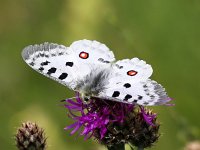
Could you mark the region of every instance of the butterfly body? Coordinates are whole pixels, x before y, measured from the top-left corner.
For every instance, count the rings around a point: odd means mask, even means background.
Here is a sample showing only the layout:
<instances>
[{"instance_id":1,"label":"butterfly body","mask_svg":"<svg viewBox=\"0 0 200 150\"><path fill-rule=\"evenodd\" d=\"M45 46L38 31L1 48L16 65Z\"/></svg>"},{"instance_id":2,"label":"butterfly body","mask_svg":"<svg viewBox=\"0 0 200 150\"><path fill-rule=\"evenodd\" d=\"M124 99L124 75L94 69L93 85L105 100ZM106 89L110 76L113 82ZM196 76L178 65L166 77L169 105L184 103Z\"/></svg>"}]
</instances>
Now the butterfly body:
<instances>
[{"instance_id":1,"label":"butterfly body","mask_svg":"<svg viewBox=\"0 0 200 150\"><path fill-rule=\"evenodd\" d=\"M95 96L99 94L100 92L104 90L106 85L109 81L108 80L111 76L110 71L109 73L108 68L94 68L96 69L92 69L90 73L83 78L82 80L78 81L77 80L77 85L75 89L75 90L81 92L79 93L84 93L85 96Z\"/></svg>"},{"instance_id":2,"label":"butterfly body","mask_svg":"<svg viewBox=\"0 0 200 150\"><path fill-rule=\"evenodd\" d=\"M149 78L153 71L150 65L146 64L146 62L137 58L127 59L122 60L115 62L115 60L113 52L109 50L109 48L100 42L87 40L81 40L73 43L68 47L61 45L50 43L46 43L38 45L29 46L24 49L22 53L22 56L26 63L35 70L44 75L54 80L55 80L73 90L81 93L82 97L87 99L93 97L100 99L104 99L122 102L125 103L143 105L161 105L166 103L170 100L164 89L161 85L154 81Z\"/></svg>"}]
</instances>

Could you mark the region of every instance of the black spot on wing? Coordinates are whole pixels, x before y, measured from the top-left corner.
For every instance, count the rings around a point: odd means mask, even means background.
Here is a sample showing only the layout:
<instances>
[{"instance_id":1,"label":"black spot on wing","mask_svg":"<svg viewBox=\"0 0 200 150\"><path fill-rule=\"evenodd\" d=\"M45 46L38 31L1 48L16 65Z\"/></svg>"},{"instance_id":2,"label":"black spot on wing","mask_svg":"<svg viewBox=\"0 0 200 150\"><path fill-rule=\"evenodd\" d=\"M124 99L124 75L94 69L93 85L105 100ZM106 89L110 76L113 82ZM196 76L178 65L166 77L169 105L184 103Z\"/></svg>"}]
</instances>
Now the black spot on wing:
<instances>
[{"instance_id":1,"label":"black spot on wing","mask_svg":"<svg viewBox=\"0 0 200 150\"><path fill-rule=\"evenodd\" d=\"M42 62L41 65L42 66L48 65L50 62L48 61L44 61L46 62Z\"/></svg>"},{"instance_id":2,"label":"black spot on wing","mask_svg":"<svg viewBox=\"0 0 200 150\"><path fill-rule=\"evenodd\" d=\"M44 55L44 57L49 58L49 55Z\"/></svg>"},{"instance_id":3,"label":"black spot on wing","mask_svg":"<svg viewBox=\"0 0 200 150\"><path fill-rule=\"evenodd\" d=\"M156 97L154 95L150 95L150 98L153 99Z\"/></svg>"},{"instance_id":4,"label":"black spot on wing","mask_svg":"<svg viewBox=\"0 0 200 150\"><path fill-rule=\"evenodd\" d=\"M31 62L30 65L33 66L35 65L34 62Z\"/></svg>"},{"instance_id":5,"label":"black spot on wing","mask_svg":"<svg viewBox=\"0 0 200 150\"><path fill-rule=\"evenodd\" d=\"M114 91L113 95L111 96L113 97L117 97L121 94L120 93L119 91Z\"/></svg>"},{"instance_id":6,"label":"black spot on wing","mask_svg":"<svg viewBox=\"0 0 200 150\"><path fill-rule=\"evenodd\" d=\"M141 100L143 97L144 96L138 95L138 100Z\"/></svg>"},{"instance_id":7,"label":"black spot on wing","mask_svg":"<svg viewBox=\"0 0 200 150\"><path fill-rule=\"evenodd\" d=\"M130 88L131 86L131 84L127 83L125 83L124 86L126 88Z\"/></svg>"},{"instance_id":8,"label":"black spot on wing","mask_svg":"<svg viewBox=\"0 0 200 150\"><path fill-rule=\"evenodd\" d=\"M62 73L59 77L60 80L64 80L68 75L67 73Z\"/></svg>"},{"instance_id":9,"label":"black spot on wing","mask_svg":"<svg viewBox=\"0 0 200 150\"><path fill-rule=\"evenodd\" d=\"M64 54L65 53L61 52L57 54L60 56Z\"/></svg>"},{"instance_id":10,"label":"black spot on wing","mask_svg":"<svg viewBox=\"0 0 200 150\"><path fill-rule=\"evenodd\" d=\"M147 102L142 103L145 105L146 105L150 104Z\"/></svg>"},{"instance_id":11,"label":"black spot on wing","mask_svg":"<svg viewBox=\"0 0 200 150\"><path fill-rule=\"evenodd\" d=\"M146 88L149 87L145 84L144 86L143 84L143 88Z\"/></svg>"},{"instance_id":12,"label":"black spot on wing","mask_svg":"<svg viewBox=\"0 0 200 150\"><path fill-rule=\"evenodd\" d=\"M104 58L100 58L97 60L103 63L111 63L109 61L102 59Z\"/></svg>"},{"instance_id":13,"label":"black spot on wing","mask_svg":"<svg viewBox=\"0 0 200 150\"><path fill-rule=\"evenodd\" d=\"M116 66L118 69L122 69L123 67L124 66L119 66L117 63Z\"/></svg>"},{"instance_id":14,"label":"black spot on wing","mask_svg":"<svg viewBox=\"0 0 200 150\"><path fill-rule=\"evenodd\" d=\"M39 57L44 57L44 53L39 53Z\"/></svg>"},{"instance_id":15,"label":"black spot on wing","mask_svg":"<svg viewBox=\"0 0 200 150\"><path fill-rule=\"evenodd\" d=\"M138 100L135 100L132 102L137 103Z\"/></svg>"},{"instance_id":16,"label":"black spot on wing","mask_svg":"<svg viewBox=\"0 0 200 150\"><path fill-rule=\"evenodd\" d=\"M124 99L124 101L126 101L131 98L133 97L131 95L127 94Z\"/></svg>"},{"instance_id":17,"label":"black spot on wing","mask_svg":"<svg viewBox=\"0 0 200 150\"><path fill-rule=\"evenodd\" d=\"M73 66L73 62L66 62L66 66L68 66L72 67Z\"/></svg>"},{"instance_id":18,"label":"black spot on wing","mask_svg":"<svg viewBox=\"0 0 200 150\"><path fill-rule=\"evenodd\" d=\"M53 67L49 69L47 73L49 75L56 72L57 69L54 67Z\"/></svg>"},{"instance_id":19,"label":"black spot on wing","mask_svg":"<svg viewBox=\"0 0 200 150\"><path fill-rule=\"evenodd\" d=\"M110 63L110 61L105 60L104 63Z\"/></svg>"},{"instance_id":20,"label":"black spot on wing","mask_svg":"<svg viewBox=\"0 0 200 150\"><path fill-rule=\"evenodd\" d=\"M42 67L41 67L37 70L42 71L45 69Z\"/></svg>"},{"instance_id":21,"label":"black spot on wing","mask_svg":"<svg viewBox=\"0 0 200 150\"><path fill-rule=\"evenodd\" d=\"M103 58L99 58L98 61L103 62L105 60Z\"/></svg>"}]
</instances>

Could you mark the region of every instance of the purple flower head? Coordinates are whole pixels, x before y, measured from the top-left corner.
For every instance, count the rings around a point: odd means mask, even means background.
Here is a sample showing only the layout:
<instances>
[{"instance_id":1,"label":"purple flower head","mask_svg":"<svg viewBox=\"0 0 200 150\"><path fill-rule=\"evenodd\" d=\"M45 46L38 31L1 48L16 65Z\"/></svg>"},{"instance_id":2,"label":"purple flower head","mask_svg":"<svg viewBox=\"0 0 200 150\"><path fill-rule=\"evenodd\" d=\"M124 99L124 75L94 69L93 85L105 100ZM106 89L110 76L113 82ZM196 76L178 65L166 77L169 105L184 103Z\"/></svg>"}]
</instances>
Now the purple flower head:
<instances>
[{"instance_id":1,"label":"purple flower head","mask_svg":"<svg viewBox=\"0 0 200 150\"><path fill-rule=\"evenodd\" d=\"M104 138L105 135L108 129L107 126L111 123L120 124L118 125L123 124L123 123L127 115L131 112L133 112L136 107L135 105L128 104L112 101L105 100L101 99L92 99L87 103L82 100L79 95L77 92L75 102L71 99L67 99L66 102L65 107L68 109L69 113L69 117L73 119L76 122L66 127L65 126L65 130L72 129L71 134L70 132L71 135L75 133L75 132L79 132L79 134L84 136L86 140L87 139L90 138L94 133L94 131L99 131L100 135L100 139ZM156 114L150 114L145 111L144 107L140 107L140 112L145 121L150 125L153 125L153 120L156 116Z\"/></svg>"}]
</instances>

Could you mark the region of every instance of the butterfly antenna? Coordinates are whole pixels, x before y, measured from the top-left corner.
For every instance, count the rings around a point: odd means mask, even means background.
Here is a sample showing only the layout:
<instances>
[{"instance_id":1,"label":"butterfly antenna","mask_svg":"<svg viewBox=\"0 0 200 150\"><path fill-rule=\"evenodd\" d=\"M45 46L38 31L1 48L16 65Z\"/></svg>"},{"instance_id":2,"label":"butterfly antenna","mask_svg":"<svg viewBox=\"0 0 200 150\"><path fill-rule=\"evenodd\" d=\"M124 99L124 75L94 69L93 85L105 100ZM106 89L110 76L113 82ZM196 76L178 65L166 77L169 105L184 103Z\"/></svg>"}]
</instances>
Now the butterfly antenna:
<instances>
[{"instance_id":1,"label":"butterfly antenna","mask_svg":"<svg viewBox=\"0 0 200 150\"><path fill-rule=\"evenodd\" d=\"M67 100L64 99L62 100L59 101L61 102L65 102Z\"/></svg>"},{"instance_id":2,"label":"butterfly antenna","mask_svg":"<svg viewBox=\"0 0 200 150\"><path fill-rule=\"evenodd\" d=\"M68 99L75 99L77 97L70 97L72 98L68 98L66 99L60 100L60 102L64 102Z\"/></svg>"}]
</instances>

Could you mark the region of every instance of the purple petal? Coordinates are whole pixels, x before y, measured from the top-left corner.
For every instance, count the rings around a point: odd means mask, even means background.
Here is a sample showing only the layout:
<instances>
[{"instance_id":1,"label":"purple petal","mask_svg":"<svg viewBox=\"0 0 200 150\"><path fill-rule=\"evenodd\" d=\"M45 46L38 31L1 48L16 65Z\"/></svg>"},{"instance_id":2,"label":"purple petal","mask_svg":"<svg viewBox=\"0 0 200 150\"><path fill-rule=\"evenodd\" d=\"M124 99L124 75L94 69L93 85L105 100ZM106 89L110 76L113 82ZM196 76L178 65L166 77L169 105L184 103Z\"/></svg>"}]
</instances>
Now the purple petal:
<instances>
[{"instance_id":1,"label":"purple petal","mask_svg":"<svg viewBox=\"0 0 200 150\"><path fill-rule=\"evenodd\" d=\"M65 105L65 107L69 109L78 111L82 110L82 108L78 106Z\"/></svg>"},{"instance_id":2,"label":"purple petal","mask_svg":"<svg viewBox=\"0 0 200 150\"><path fill-rule=\"evenodd\" d=\"M82 135L87 135L91 130L89 128L85 127L81 134Z\"/></svg>"},{"instance_id":3,"label":"purple petal","mask_svg":"<svg viewBox=\"0 0 200 150\"><path fill-rule=\"evenodd\" d=\"M74 130L71 131L70 135L74 134L81 126L81 124L79 122L74 129Z\"/></svg>"},{"instance_id":4,"label":"purple petal","mask_svg":"<svg viewBox=\"0 0 200 150\"><path fill-rule=\"evenodd\" d=\"M89 133L91 134L88 134L84 136L84 140L86 140L92 137L93 133Z\"/></svg>"},{"instance_id":5,"label":"purple petal","mask_svg":"<svg viewBox=\"0 0 200 150\"><path fill-rule=\"evenodd\" d=\"M103 136L104 138L106 131L107 133L107 129L104 125L103 129L102 127L100 131L100 135L101 137L99 138L103 139Z\"/></svg>"},{"instance_id":6,"label":"purple petal","mask_svg":"<svg viewBox=\"0 0 200 150\"><path fill-rule=\"evenodd\" d=\"M75 123L68 126L63 129L67 130L73 128L78 125L78 122L75 122Z\"/></svg>"},{"instance_id":7,"label":"purple petal","mask_svg":"<svg viewBox=\"0 0 200 150\"><path fill-rule=\"evenodd\" d=\"M77 91L76 93L76 100L78 103L82 103L82 101L80 97L80 95Z\"/></svg>"},{"instance_id":8,"label":"purple petal","mask_svg":"<svg viewBox=\"0 0 200 150\"><path fill-rule=\"evenodd\" d=\"M74 100L69 99L68 101L67 99L67 102L73 105L80 106L82 106L82 103L78 103L73 101Z\"/></svg>"}]
</instances>

